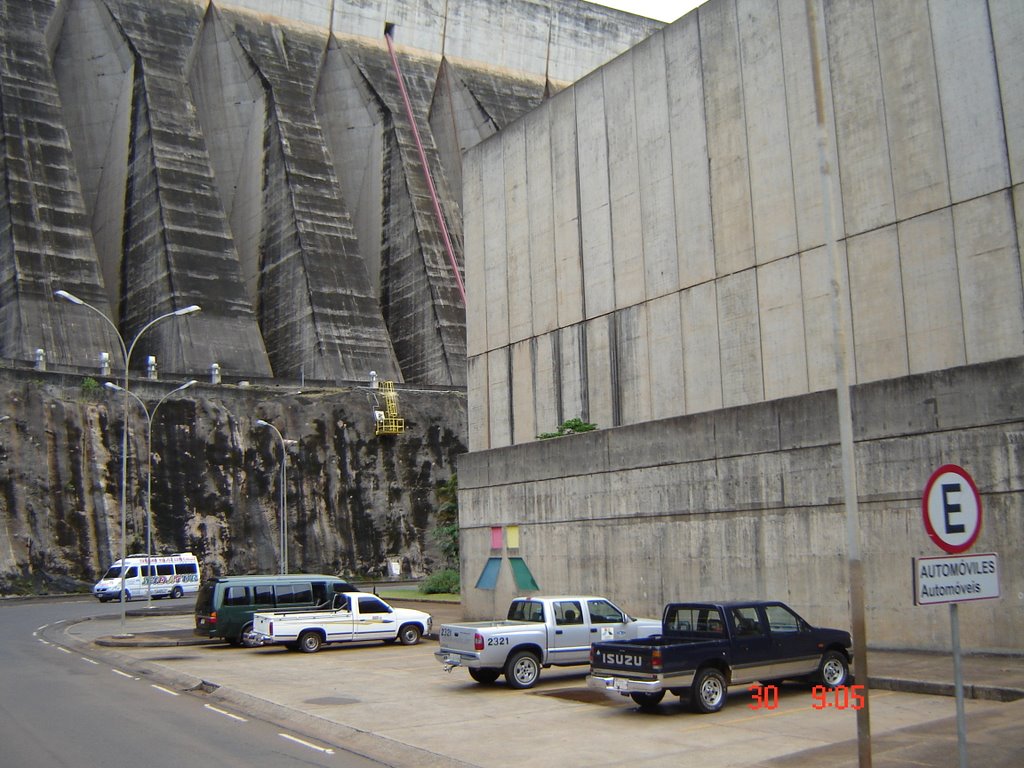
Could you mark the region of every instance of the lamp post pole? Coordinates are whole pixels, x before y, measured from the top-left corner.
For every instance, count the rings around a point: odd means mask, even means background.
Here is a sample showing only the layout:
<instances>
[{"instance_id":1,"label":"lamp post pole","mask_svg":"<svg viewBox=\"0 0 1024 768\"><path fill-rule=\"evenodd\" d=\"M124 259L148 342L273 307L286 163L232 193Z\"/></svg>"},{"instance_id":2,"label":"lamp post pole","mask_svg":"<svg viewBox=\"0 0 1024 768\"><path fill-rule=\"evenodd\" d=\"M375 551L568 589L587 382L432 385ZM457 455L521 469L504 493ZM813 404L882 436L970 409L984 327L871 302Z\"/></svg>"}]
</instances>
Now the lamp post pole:
<instances>
[{"instance_id":1,"label":"lamp post pole","mask_svg":"<svg viewBox=\"0 0 1024 768\"><path fill-rule=\"evenodd\" d=\"M275 433L280 443L282 455L280 470L280 484L279 499L280 507L279 522L280 530L279 534L280 558L280 564L279 569L281 574L287 573L288 564L287 525L287 495L286 484L287 452L286 447L287 443L295 444L295 441L286 441L280 431L272 424L262 419L256 419L255 425L261 427L268 427Z\"/></svg>"},{"instance_id":2,"label":"lamp post pole","mask_svg":"<svg viewBox=\"0 0 1024 768\"><path fill-rule=\"evenodd\" d=\"M198 380L191 380L170 391L160 399L150 412L143 400L134 393L128 393L140 406L145 414L147 422L146 444L147 448L146 520L146 549L147 559L146 564L147 572L147 609L152 608L152 581L153 577L151 560L152 556L152 538L151 534L152 526L151 498L152 458L152 428L158 408L172 395L187 389L196 384ZM111 382L106 382L104 386L116 391L123 390L120 386Z\"/></svg>"},{"instance_id":3,"label":"lamp post pole","mask_svg":"<svg viewBox=\"0 0 1024 768\"><path fill-rule=\"evenodd\" d=\"M120 507L121 519L121 583L120 596L121 614L120 618L121 634L126 634L125 572L126 568L126 518L127 514L126 499L127 472L128 422L129 390L129 374L130 358L136 344L143 334L158 322L171 317L187 315L202 310L198 305L193 305L161 315L147 323L134 337L131 344L127 345L117 326L102 311L67 291L57 290L55 296L93 311L105 320L115 333L119 342L124 365L124 398L123 402L124 418L122 434Z\"/></svg>"}]
</instances>

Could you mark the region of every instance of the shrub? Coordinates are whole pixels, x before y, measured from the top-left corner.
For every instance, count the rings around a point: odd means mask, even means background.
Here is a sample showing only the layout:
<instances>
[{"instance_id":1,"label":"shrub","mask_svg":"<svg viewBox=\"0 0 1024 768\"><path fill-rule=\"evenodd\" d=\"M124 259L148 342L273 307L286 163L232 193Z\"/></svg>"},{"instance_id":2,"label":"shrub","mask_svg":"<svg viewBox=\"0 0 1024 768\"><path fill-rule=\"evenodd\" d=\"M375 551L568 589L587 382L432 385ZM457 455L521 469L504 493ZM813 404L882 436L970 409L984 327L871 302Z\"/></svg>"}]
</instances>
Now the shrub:
<instances>
[{"instance_id":1,"label":"shrub","mask_svg":"<svg viewBox=\"0 0 1024 768\"><path fill-rule=\"evenodd\" d=\"M537 437L539 439L548 439L566 435L591 431L597 429L597 424L586 422L579 418L574 418L567 420L560 425L555 432L540 433Z\"/></svg>"},{"instance_id":2,"label":"shrub","mask_svg":"<svg viewBox=\"0 0 1024 768\"><path fill-rule=\"evenodd\" d=\"M460 591L460 579L459 572L453 569L444 569L431 574L419 585L419 591L424 594L440 594L445 593L458 594Z\"/></svg>"},{"instance_id":3,"label":"shrub","mask_svg":"<svg viewBox=\"0 0 1024 768\"><path fill-rule=\"evenodd\" d=\"M81 383L81 391L83 396L88 399L96 399L101 392L101 385L93 377L85 377Z\"/></svg>"}]
</instances>

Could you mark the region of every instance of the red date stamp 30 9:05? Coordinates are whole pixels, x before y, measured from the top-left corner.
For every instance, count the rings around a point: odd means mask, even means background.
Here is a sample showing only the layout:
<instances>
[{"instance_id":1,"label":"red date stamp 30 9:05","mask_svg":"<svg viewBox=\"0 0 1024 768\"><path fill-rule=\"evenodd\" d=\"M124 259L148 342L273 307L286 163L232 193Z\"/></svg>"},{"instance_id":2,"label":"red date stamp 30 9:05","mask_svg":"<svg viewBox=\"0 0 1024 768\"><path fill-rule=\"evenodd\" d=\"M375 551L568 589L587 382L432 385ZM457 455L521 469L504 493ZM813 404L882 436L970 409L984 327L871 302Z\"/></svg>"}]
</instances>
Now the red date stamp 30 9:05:
<instances>
[{"instance_id":1,"label":"red date stamp 30 9:05","mask_svg":"<svg viewBox=\"0 0 1024 768\"><path fill-rule=\"evenodd\" d=\"M864 685L838 686L834 688L819 685L812 688L812 696L814 700L813 709L819 710L830 709L844 710L849 709L859 710L865 706L865 700L863 695ZM751 693L752 702L748 704L748 708L755 710L773 710L777 708L779 703L778 686L751 684L748 689Z\"/></svg>"}]
</instances>

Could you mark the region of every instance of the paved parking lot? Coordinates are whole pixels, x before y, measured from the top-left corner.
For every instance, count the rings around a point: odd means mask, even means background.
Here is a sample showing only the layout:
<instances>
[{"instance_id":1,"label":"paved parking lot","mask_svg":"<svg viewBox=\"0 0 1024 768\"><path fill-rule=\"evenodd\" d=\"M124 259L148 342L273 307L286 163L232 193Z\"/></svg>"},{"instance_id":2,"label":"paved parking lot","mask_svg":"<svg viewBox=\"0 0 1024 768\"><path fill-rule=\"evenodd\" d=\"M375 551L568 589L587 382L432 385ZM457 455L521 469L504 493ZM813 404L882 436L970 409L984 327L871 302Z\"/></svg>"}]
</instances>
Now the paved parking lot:
<instances>
[{"instance_id":1,"label":"paved parking lot","mask_svg":"<svg viewBox=\"0 0 1024 768\"><path fill-rule=\"evenodd\" d=\"M287 718L310 735L397 766L469 765L482 767L574 765L603 766L663 766L668 761L700 766L857 765L856 714L852 709L817 709L808 687L783 686L775 709L751 710L752 699L745 688L733 689L727 707L716 715L698 716L681 707L677 698L669 696L654 713L641 712L627 698L617 702L585 687L585 668L543 671L539 685L528 691L508 690L501 681L493 686L476 685L462 669L447 675L433 657L435 641L409 647L376 644L330 646L315 654L300 654L275 647L243 649L222 645L140 646L99 649L94 641L117 631L116 621L93 620L67 628L67 641L96 648L112 661L173 682L179 689L196 688L194 693L269 719ZM870 698L874 766L956 766L955 702L952 697L873 689ZM1018 766L1024 750L1019 724L1024 716L1024 702L967 701L973 765ZM191 616L131 617L128 629L138 637L161 634L187 636ZM933 763L906 750L921 746L922 738L935 746ZM988 724L971 730L971 723Z\"/></svg>"}]
</instances>

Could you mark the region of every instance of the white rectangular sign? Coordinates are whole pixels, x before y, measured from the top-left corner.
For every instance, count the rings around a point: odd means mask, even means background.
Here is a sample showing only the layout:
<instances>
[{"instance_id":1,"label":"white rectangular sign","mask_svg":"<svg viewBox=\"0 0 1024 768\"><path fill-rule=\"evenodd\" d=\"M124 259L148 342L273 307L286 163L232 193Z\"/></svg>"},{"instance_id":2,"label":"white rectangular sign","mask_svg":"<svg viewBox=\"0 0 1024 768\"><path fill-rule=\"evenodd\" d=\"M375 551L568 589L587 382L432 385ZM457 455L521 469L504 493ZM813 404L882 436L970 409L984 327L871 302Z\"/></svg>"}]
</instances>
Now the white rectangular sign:
<instances>
[{"instance_id":1,"label":"white rectangular sign","mask_svg":"<svg viewBox=\"0 0 1024 768\"><path fill-rule=\"evenodd\" d=\"M997 554L982 554L917 558L913 560L914 578L914 605L926 605L998 598L1000 594L999 587Z\"/></svg>"}]
</instances>

